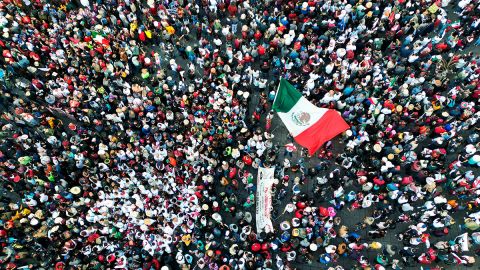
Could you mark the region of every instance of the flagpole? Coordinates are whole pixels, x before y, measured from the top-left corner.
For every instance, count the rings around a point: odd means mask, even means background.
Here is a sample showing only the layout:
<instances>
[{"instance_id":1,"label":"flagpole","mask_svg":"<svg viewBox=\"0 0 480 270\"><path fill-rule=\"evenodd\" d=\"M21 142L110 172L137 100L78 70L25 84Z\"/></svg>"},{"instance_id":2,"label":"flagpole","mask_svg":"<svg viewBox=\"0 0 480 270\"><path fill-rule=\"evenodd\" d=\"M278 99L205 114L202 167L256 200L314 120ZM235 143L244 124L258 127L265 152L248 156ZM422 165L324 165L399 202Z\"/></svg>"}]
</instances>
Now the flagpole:
<instances>
[{"instance_id":1,"label":"flagpole","mask_svg":"<svg viewBox=\"0 0 480 270\"><path fill-rule=\"evenodd\" d=\"M273 110L273 105L274 105L277 98L279 89L281 82L282 78L280 78L280 82L278 83L277 90L275 94L275 96L274 100L272 104L272 108Z\"/></svg>"},{"instance_id":2,"label":"flagpole","mask_svg":"<svg viewBox=\"0 0 480 270\"><path fill-rule=\"evenodd\" d=\"M284 78L280 77L280 82L278 83L277 90L275 94L275 96L274 100L272 104L272 110L276 111L275 110L273 107L278 96L279 86L280 88L281 80ZM273 133L279 126L279 124L277 124L275 128L271 131L269 133L273 134ZM272 121L273 123L273 118ZM278 115L278 112L277 113Z\"/></svg>"}]
</instances>

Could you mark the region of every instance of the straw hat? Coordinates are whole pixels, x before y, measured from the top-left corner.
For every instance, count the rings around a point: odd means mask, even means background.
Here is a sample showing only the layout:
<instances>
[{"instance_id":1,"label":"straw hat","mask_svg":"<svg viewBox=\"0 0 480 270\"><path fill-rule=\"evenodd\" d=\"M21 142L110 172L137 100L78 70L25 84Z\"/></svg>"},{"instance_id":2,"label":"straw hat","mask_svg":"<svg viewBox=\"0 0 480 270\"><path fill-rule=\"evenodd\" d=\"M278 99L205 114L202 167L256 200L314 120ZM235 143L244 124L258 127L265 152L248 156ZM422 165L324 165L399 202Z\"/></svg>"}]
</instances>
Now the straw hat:
<instances>
[{"instance_id":1,"label":"straw hat","mask_svg":"<svg viewBox=\"0 0 480 270\"><path fill-rule=\"evenodd\" d=\"M74 188L73 186L70 190L70 194L71 193L75 195L78 195L81 191L80 187L76 186Z\"/></svg>"},{"instance_id":2,"label":"straw hat","mask_svg":"<svg viewBox=\"0 0 480 270\"><path fill-rule=\"evenodd\" d=\"M378 143L377 143L373 146L373 150L378 153L380 153L382 150L382 148L380 144Z\"/></svg>"},{"instance_id":3,"label":"straw hat","mask_svg":"<svg viewBox=\"0 0 480 270\"><path fill-rule=\"evenodd\" d=\"M153 215L153 211L152 211L149 209L148 208L145 212L145 215L148 217L152 217Z\"/></svg>"},{"instance_id":4,"label":"straw hat","mask_svg":"<svg viewBox=\"0 0 480 270\"><path fill-rule=\"evenodd\" d=\"M44 214L42 210L37 210L34 215L36 218L40 219L44 219Z\"/></svg>"},{"instance_id":5,"label":"straw hat","mask_svg":"<svg viewBox=\"0 0 480 270\"><path fill-rule=\"evenodd\" d=\"M374 224L372 223L376 220L372 217L367 217L364 219L364 223L368 224L369 225Z\"/></svg>"},{"instance_id":6,"label":"straw hat","mask_svg":"<svg viewBox=\"0 0 480 270\"><path fill-rule=\"evenodd\" d=\"M209 257L213 257L214 253L213 250L208 250L206 253L207 256Z\"/></svg>"},{"instance_id":7,"label":"straw hat","mask_svg":"<svg viewBox=\"0 0 480 270\"><path fill-rule=\"evenodd\" d=\"M148 226L152 225L155 221L155 220L148 218L144 220L144 224Z\"/></svg>"},{"instance_id":8,"label":"straw hat","mask_svg":"<svg viewBox=\"0 0 480 270\"><path fill-rule=\"evenodd\" d=\"M60 227L57 225L55 226L51 229L50 230L51 233L53 233L59 230Z\"/></svg>"},{"instance_id":9,"label":"straw hat","mask_svg":"<svg viewBox=\"0 0 480 270\"><path fill-rule=\"evenodd\" d=\"M394 154L390 153L392 154L388 154L387 158L390 160L393 160L394 158Z\"/></svg>"}]
</instances>

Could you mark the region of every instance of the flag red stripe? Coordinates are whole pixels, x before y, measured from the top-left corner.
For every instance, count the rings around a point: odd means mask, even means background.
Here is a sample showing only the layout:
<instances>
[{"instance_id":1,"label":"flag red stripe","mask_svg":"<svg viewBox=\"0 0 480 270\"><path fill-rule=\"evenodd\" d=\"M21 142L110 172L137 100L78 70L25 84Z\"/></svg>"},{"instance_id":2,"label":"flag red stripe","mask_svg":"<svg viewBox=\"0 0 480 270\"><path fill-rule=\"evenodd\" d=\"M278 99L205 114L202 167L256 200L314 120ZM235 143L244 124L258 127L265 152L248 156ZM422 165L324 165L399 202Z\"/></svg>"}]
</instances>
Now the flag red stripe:
<instances>
[{"instance_id":1,"label":"flag red stripe","mask_svg":"<svg viewBox=\"0 0 480 270\"><path fill-rule=\"evenodd\" d=\"M350 128L348 124L344 120L337 111L333 110L328 110L323 116L320 120L294 138L297 143L309 150L309 154L312 155L325 143L344 131Z\"/></svg>"}]
</instances>

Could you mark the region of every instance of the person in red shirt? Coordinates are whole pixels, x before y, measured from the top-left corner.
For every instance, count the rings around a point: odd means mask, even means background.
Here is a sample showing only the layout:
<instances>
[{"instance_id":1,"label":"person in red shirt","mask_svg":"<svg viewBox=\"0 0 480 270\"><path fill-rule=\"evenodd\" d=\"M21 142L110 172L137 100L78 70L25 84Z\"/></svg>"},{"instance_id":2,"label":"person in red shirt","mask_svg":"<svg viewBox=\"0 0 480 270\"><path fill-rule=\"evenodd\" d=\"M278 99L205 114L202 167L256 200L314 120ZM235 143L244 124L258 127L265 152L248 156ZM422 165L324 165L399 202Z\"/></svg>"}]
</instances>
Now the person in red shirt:
<instances>
[{"instance_id":1,"label":"person in red shirt","mask_svg":"<svg viewBox=\"0 0 480 270\"><path fill-rule=\"evenodd\" d=\"M259 45L257 49L258 49L258 54L262 56L263 55L265 54L265 48L261 45Z\"/></svg>"},{"instance_id":2,"label":"person in red shirt","mask_svg":"<svg viewBox=\"0 0 480 270\"><path fill-rule=\"evenodd\" d=\"M257 30L254 35L254 37L257 41L261 39L262 37L262 32L261 34L260 30Z\"/></svg>"},{"instance_id":3,"label":"person in red shirt","mask_svg":"<svg viewBox=\"0 0 480 270\"><path fill-rule=\"evenodd\" d=\"M237 10L238 10L235 3L232 1L228 7L228 11L231 17L232 15L232 17L236 16Z\"/></svg>"},{"instance_id":4,"label":"person in red shirt","mask_svg":"<svg viewBox=\"0 0 480 270\"><path fill-rule=\"evenodd\" d=\"M253 61L252 56L251 58L250 54L247 53L244 58L243 60L247 63L249 63Z\"/></svg>"},{"instance_id":5,"label":"person in red shirt","mask_svg":"<svg viewBox=\"0 0 480 270\"><path fill-rule=\"evenodd\" d=\"M448 49L448 45L445 43L441 43L437 45L436 46L437 50L440 51L440 52L445 50Z\"/></svg>"},{"instance_id":6,"label":"person in red shirt","mask_svg":"<svg viewBox=\"0 0 480 270\"><path fill-rule=\"evenodd\" d=\"M236 38L234 41L234 47L237 49L239 49L242 43L242 39Z\"/></svg>"},{"instance_id":7,"label":"person in red shirt","mask_svg":"<svg viewBox=\"0 0 480 270\"><path fill-rule=\"evenodd\" d=\"M294 11L290 11L292 12L288 15L288 19L291 21L295 21L297 19L297 15Z\"/></svg>"}]
</instances>

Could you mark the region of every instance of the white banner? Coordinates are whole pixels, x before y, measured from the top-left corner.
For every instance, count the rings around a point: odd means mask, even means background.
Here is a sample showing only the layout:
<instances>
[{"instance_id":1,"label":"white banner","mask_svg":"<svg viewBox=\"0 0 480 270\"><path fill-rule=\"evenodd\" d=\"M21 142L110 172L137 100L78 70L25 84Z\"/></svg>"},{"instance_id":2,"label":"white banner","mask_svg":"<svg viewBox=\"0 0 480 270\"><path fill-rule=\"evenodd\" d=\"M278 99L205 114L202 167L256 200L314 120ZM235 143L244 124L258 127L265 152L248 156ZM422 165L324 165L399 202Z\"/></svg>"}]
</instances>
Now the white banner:
<instances>
[{"instance_id":1,"label":"white banner","mask_svg":"<svg viewBox=\"0 0 480 270\"><path fill-rule=\"evenodd\" d=\"M259 167L257 180L256 203L256 222L257 234L263 231L267 232L273 232L273 225L271 220L272 200L272 185L274 182L274 168L265 168Z\"/></svg>"},{"instance_id":2,"label":"white banner","mask_svg":"<svg viewBox=\"0 0 480 270\"><path fill-rule=\"evenodd\" d=\"M456 237L455 240L456 242L458 239L458 242L460 245L462 251L469 251L469 240L468 233L464 233Z\"/></svg>"}]
</instances>

